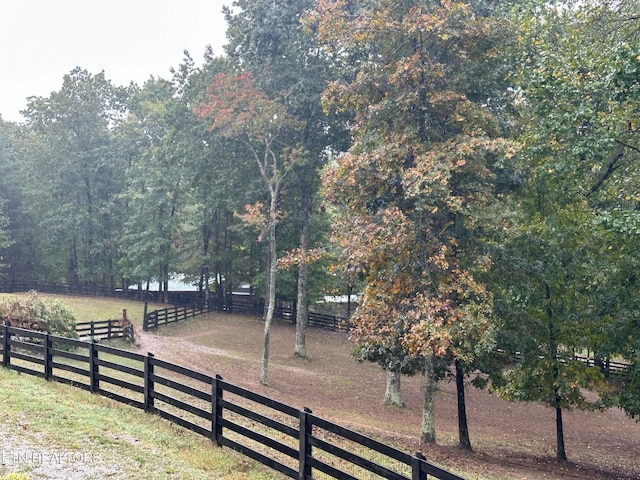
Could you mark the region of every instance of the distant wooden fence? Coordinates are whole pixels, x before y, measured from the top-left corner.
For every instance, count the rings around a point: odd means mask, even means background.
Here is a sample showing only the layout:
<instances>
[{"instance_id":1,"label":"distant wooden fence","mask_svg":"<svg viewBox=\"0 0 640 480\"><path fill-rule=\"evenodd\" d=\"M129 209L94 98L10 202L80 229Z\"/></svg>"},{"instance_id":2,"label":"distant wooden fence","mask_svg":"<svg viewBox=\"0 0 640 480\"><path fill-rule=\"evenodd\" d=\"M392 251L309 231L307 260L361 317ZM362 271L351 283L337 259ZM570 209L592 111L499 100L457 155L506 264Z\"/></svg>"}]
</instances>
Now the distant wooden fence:
<instances>
[{"instance_id":1,"label":"distant wooden fence","mask_svg":"<svg viewBox=\"0 0 640 480\"><path fill-rule=\"evenodd\" d=\"M146 306L143 318L143 327L144 331L184 320L199 315L216 311L228 313L237 313L261 316L264 312L264 301L258 297L236 294L227 296L224 302L213 300L207 302L201 301L188 305L180 305L154 311L148 312ZM312 327L334 330L348 330L350 324L347 319L336 316L312 312L308 313L308 325ZM274 313L274 317L295 324L296 320L295 308L289 302L278 301Z\"/></svg>"},{"instance_id":2,"label":"distant wooden fence","mask_svg":"<svg viewBox=\"0 0 640 480\"><path fill-rule=\"evenodd\" d=\"M169 303L176 306L158 311L158 318L150 317L147 322L143 322L143 329L154 328L183 320L199 314L214 311L233 313L239 313L262 316L265 309L264 299L253 295L232 294L226 296L222 299L213 298L206 303L199 292L168 292ZM46 293L124 298L148 302L153 301L161 301L159 292L116 289L90 284L69 284L48 282L26 281L0 281L0 292L13 293L33 290ZM349 325L348 318L315 312L308 312L308 326L332 330L348 330ZM274 317L293 323L296 323L296 308L292 301L277 299ZM192 309L198 312L192 314ZM154 311L148 314L153 315Z\"/></svg>"},{"instance_id":3,"label":"distant wooden fence","mask_svg":"<svg viewBox=\"0 0 640 480\"><path fill-rule=\"evenodd\" d=\"M76 327L75 330L79 337L89 337L89 339L98 340L110 340L124 337L124 329L121 320L111 320L92 321L76 323Z\"/></svg>"},{"instance_id":4,"label":"distant wooden fence","mask_svg":"<svg viewBox=\"0 0 640 480\"><path fill-rule=\"evenodd\" d=\"M306 480L328 478L353 480L362 479L420 480L430 478L445 480L461 480L463 478L430 464L419 454L411 455L314 415L308 408L300 410L225 381L219 376L211 376L158 359L151 354L143 355L92 342L71 339L5 325L0 328L0 349L3 367L75 386L157 414L170 421L241 453L289 477Z\"/></svg>"}]
</instances>

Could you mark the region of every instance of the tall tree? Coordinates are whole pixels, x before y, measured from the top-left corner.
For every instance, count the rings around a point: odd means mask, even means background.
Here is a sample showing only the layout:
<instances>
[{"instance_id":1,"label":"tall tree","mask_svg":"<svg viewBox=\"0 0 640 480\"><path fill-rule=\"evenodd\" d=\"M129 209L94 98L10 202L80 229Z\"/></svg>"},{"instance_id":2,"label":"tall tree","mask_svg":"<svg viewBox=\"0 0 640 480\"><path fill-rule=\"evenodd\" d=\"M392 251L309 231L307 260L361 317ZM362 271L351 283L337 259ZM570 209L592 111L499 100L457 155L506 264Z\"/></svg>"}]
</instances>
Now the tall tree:
<instances>
[{"instance_id":1,"label":"tall tree","mask_svg":"<svg viewBox=\"0 0 640 480\"><path fill-rule=\"evenodd\" d=\"M48 250L50 259L66 259L66 272L59 271L57 275L64 275L69 282L90 281L112 285L115 274L114 267L117 254L114 236L118 230L115 217L116 210L112 202L119 192L121 185L119 181L124 166L112 158L110 130L121 114L118 91L106 78L104 72L94 75L79 67L64 76L62 88L48 97L31 97L23 114L32 137L29 143L36 148L31 149L27 163L30 189L28 194L41 227L48 229L43 247Z\"/></svg>"},{"instance_id":2,"label":"tall tree","mask_svg":"<svg viewBox=\"0 0 640 480\"><path fill-rule=\"evenodd\" d=\"M156 279L162 286L163 300L167 301L169 275L176 270L176 259L182 210L186 201L186 187L190 182L191 173L188 168L189 152L185 146L191 139L189 135L189 108L180 106L180 95L173 83L168 80L151 78L140 88L134 88L129 103L129 114L119 130L122 154L127 156L128 168L127 177L128 181L127 192L124 198L129 214L124 226L123 249L125 254L123 267L128 277L138 282ZM190 122L195 123L195 116Z\"/></svg>"},{"instance_id":3,"label":"tall tree","mask_svg":"<svg viewBox=\"0 0 640 480\"><path fill-rule=\"evenodd\" d=\"M319 46L313 32L302 27L301 20L306 11L314 7L317 0L284 1L276 2L269 0L237 0L232 4L235 8L226 10L228 44L226 48L229 59L243 69L252 73L265 93L272 98L281 98L287 112L302 123L296 141L307 152L303 161L298 161L292 171L289 179L294 214L288 217L298 222L299 243L290 257L298 265L296 335L294 353L301 357L307 357L305 333L308 316L310 271L314 248L311 230L312 213L319 186L319 169L325 164L327 147L340 148L338 140L344 137L344 129L336 119L325 115L320 104L320 97L332 73L331 65Z\"/></svg>"},{"instance_id":4,"label":"tall tree","mask_svg":"<svg viewBox=\"0 0 640 480\"><path fill-rule=\"evenodd\" d=\"M224 136L237 139L243 144L250 158L257 166L268 194L269 202L265 212L261 211L261 205L257 204L251 207L247 213L249 220L260 222L263 217L269 248L267 262L268 267L267 286L267 304L265 316L265 325L262 368L260 378L261 383L268 384L268 372L270 333L275 307L277 254L276 231L279 214L278 202L285 177L300 154L295 145L288 145L289 131L299 128L299 124L289 115L281 102L272 99L259 89L251 73L233 76L222 74L217 74L210 88L210 98L196 109L201 117L213 119L211 129L219 132Z\"/></svg>"},{"instance_id":5,"label":"tall tree","mask_svg":"<svg viewBox=\"0 0 640 480\"><path fill-rule=\"evenodd\" d=\"M425 373L425 405L421 435L422 442L435 442L433 403L436 374L435 360L450 355L462 362L471 362L475 355L492 347L492 296L474 277L474 272L486 269L491 262L480 248L477 229L486 221L486 207L491 203L496 173L512 153L497 116L501 72L497 61L503 30L496 18L466 2L352 1L321 1L314 19L323 44L350 73L347 81L335 81L324 95L327 108L352 109L356 114L353 147L325 171L324 184L327 198L341 208L335 231L335 243L344 251L343 262L354 274L364 277L366 284L361 302L354 318L356 340L368 348L379 346L382 355L393 353L385 347L385 339L400 332L404 355ZM470 448L469 440L461 437L461 446Z\"/></svg>"},{"instance_id":6,"label":"tall tree","mask_svg":"<svg viewBox=\"0 0 640 480\"><path fill-rule=\"evenodd\" d=\"M16 268L20 266L25 267L25 261L28 255L21 255L21 249L9 240L17 238L23 240L22 230L26 225L22 199L22 190L23 184L20 172L20 156L18 152L17 141L19 129L17 125L2 120L0 115L0 272L4 272L5 266L9 271L10 277L15 280Z\"/></svg>"},{"instance_id":7,"label":"tall tree","mask_svg":"<svg viewBox=\"0 0 640 480\"><path fill-rule=\"evenodd\" d=\"M599 371L574 360L572 352L587 349L602 357L620 354L626 345L635 344L625 355L637 349L637 340L619 341L637 329L630 320L631 312L637 311L635 274L627 268L637 264L636 236L631 233L637 224L637 136L633 124L639 106L629 76L637 64L638 42L634 35L625 36L622 13L632 2L552 2L542 5L522 5L517 17L518 39L515 50L516 103L521 109L522 161L527 183L512 203L518 206L508 239L501 248L510 280L500 295L509 329L503 345L522 354L522 360L506 377L508 381L502 391L509 398L545 402L556 411L556 458L567 459L561 411L567 408L597 408L600 403L588 400L581 389L602 386L603 378Z\"/></svg>"}]
</instances>

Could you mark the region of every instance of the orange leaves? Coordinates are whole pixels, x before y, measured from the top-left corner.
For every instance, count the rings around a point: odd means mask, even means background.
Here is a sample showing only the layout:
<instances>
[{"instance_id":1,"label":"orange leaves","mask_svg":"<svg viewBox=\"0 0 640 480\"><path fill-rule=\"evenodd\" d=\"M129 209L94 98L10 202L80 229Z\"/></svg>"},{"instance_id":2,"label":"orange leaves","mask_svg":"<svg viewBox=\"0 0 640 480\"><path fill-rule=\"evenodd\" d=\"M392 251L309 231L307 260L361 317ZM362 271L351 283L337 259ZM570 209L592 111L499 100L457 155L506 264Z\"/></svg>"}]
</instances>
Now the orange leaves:
<instances>
[{"instance_id":1,"label":"orange leaves","mask_svg":"<svg viewBox=\"0 0 640 480\"><path fill-rule=\"evenodd\" d=\"M235 76L221 73L217 74L209 88L209 100L195 107L194 111L200 118L210 120L211 124L210 129L220 131L224 136L233 137L244 136L251 139L263 139L271 137L277 134L288 119L285 107L277 101L269 98L258 86L252 75L248 72Z\"/></svg>"},{"instance_id":2,"label":"orange leaves","mask_svg":"<svg viewBox=\"0 0 640 480\"><path fill-rule=\"evenodd\" d=\"M245 205L245 214L236 214L236 216L240 218L244 224L253 228L261 232L261 236L267 230L268 224L268 216L266 213L264 204L261 202L255 202L257 203Z\"/></svg>"},{"instance_id":3,"label":"orange leaves","mask_svg":"<svg viewBox=\"0 0 640 480\"><path fill-rule=\"evenodd\" d=\"M286 270L295 266L299 266L303 264L310 264L315 262L326 256L326 254L323 250L319 249L304 250L298 247L293 249L277 261L278 268Z\"/></svg>"}]
</instances>

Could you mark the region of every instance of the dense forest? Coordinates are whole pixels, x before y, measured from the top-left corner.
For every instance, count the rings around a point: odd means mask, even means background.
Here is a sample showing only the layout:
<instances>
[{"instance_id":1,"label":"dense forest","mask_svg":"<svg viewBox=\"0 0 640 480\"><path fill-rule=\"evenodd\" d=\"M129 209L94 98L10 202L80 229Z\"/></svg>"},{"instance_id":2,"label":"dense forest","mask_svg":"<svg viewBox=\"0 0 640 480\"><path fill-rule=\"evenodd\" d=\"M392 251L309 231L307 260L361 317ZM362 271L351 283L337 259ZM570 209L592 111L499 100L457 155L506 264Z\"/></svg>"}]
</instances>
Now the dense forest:
<instances>
[{"instance_id":1,"label":"dense forest","mask_svg":"<svg viewBox=\"0 0 640 480\"><path fill-rule=\"evenodd\" d=\"M270 322L275 295L296 299L302 327L308 305L323 295L357 293L361 299L352 320L356 356L385 368L400 404L399 375L425 375L425 409L421 440L434 443L433 398L436 379L453 374L459 387L460 446L472 448L464 422L464 378L507 399L545 402L556 411L558 458L565 459L561 412L568 408L599 409L617 405L632 417L640 416L640 248L640 45L638 0L585 1L403 0L235 0L225 11L228 24L226 54L215 57L208 48L200 65L188 52L169 78L150 77L143 85L114 86L106 72L91 73L79 66L63 77L61 88L48 96L28 98L20 124L0 120L0 278L95 284L116 289L158 280L165 286L175 272L198 284L204 295L222 296L247 282L268 300L265 321ZM575 358L576 353L589 354L598 363L613 359L630 364L625 374L615 379ZM303 327L296 342L296 354L306 357ZM268 338L266 334L263 382L267 383ZM504 368L517 352L519 363ZM585 390L598 391L597 401Z\"/></svg>"}]
</instances>

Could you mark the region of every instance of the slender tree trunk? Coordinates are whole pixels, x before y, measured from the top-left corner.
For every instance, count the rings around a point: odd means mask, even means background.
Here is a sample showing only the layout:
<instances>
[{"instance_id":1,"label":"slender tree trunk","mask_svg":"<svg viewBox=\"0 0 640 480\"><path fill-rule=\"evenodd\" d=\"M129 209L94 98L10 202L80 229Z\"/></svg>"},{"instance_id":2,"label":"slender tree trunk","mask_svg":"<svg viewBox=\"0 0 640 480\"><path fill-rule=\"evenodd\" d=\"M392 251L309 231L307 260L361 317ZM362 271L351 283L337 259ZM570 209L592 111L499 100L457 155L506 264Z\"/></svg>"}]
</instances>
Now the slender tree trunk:
<instances>
[{"instance_id":1,"label":"slender tree trunk","mask_svg":"<svg viewBox=\"0 0 640 480\"><path fill-rule=\"evenodd\" d=\"M567 461L567 457L565 447L563 429L562 408L556 406L556 425L557 447L557 460Z\"/></svg>"},{"instance_id":2,"label":"slender tree trunk","mask_svg":"<svg viewBox=\"0 0 640 480\"><path fill-rule=\"evenodd\" d=\"M458 425L459 433L459 445L461 449L472 451L472 448L469 435L466 411L464 376L464 371L463 366L460 360L456 359L455 361L457 400Z\"/></svg>"},{"instance_id":3,"label":"slender tree trunk","mask_svg":"<svg viewBox=\"0 0 640 480\"><path fill-rule=\"evenodd\" d=\"M562 399L560 393L558 385L559 373L558 360L558 348L553 317L553 309L551 303L551 290L549 285L546 281L544 284L545 290L545 295L547 302L547 310L549 337L549 354L553 366L552 371L554 386L554 405L556 413L556 458L563 461L567 461L564 439L562 413L561 403Z\"/></svg>"},{"instance_id":4,"label":"slender tree trunk","mask_svg":"<svg viewBox=\"0 0 640 480\"><path fill-rule=\"evenodd\" d=\"M384 400L385 405L391 405L404 408L405 404L402 398L401 391L401 375L398 371L386 370L387 376L387 382Z\"/></svg>"},{"instance_id":5,"label":"slender tree trunk","mask_svg":"<svg viewBox=\"0 0 640 480\"><path fill-rule=\"evenodd\" d=\"M299 266L298 278L296 324L295 355L304 358L308 358L306 346L306 332L308 321L308 276L309 268L306 259L303 259ZM303 186L301 197L302 197L301 206L302 224L300 240L300 248L304 254L309 251L310 237L310 202L308 189Z\"/></svg>"},{"instance_id":6,"label":"slender tree trunk","mask_svg":"<svg viewBox=\"0 0 640 480\"><path fill-rule=\"evenodd\" d=\"M267 307L265 317L265 323L262 366L260 381L263 385L268 385L269 340L275 305L276 279L276 257L277 253L276 246L276 212L277 192L272 192L270 206L268 221L269 225L269 263L267 289L268 289L267 302Z\"/></svg>"},{"instance_id":7,"label":"slender tree trunk","mask_svg":"<svg viewBox=\"0 0 640 480\"><path fill-rule=\"evenodd\" d=\"M424 385L424 400L421 430L421 443L426 444L436 444L435 418L435 396L437 388L437 381L435 375L433 362L435 361L432 353L425 358Z\"/></svg>"}]
</instances>

